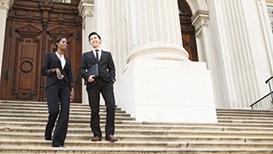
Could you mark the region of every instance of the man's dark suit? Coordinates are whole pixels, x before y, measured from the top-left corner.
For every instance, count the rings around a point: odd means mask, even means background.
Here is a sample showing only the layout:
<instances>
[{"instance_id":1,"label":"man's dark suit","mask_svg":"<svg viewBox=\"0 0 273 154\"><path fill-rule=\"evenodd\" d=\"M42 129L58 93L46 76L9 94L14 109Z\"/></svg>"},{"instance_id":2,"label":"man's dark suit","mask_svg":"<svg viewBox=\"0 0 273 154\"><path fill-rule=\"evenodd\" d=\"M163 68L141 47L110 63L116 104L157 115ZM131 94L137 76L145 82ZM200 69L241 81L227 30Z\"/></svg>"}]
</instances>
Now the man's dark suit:
<instances>
[{"instance_id":1,"label":"man's dark suit","mask_svg":"<svg viewBox=\"0 0 273 154\"><path fill-rule=\"evenodd\" d=\"M99 114L100 106L99 101L100 103L100 93L101 93L105 101L106 109L107 113L106 120L106 128L105 126L106 137L110 135L114 135L114 131L115 107L115 102L113 90L113 84L115 80L115 68L111 53L106 51L101 51L101 55L99 60L98 63L98 70L99 74L98 77L96 77L94 82L90 83L87 81L89 77L88 73L86 71L96 64L97 62L96 58L92 51L90 52L84 53L82 57L82 62L80 70L82 78L86 81L86 86L88 94L90 109L91 107L91 128L94 135L98 137L102 137L100 126L100 118Z\"/></svg>"},{"instance_id":2,"label":"man's dark suit","mask_svg":"<svg viewBox=\"0 0 273 154\"><path fill-rule=\"evenodd\" d=\"M52 146L63 146L67 132L68 123L69 117L70 95L70 91L72 86L73 86L73 81L71 69L71 65L70 61L66 58L66 63L63 69L62 70L61 62L55 52L51 52L47 54L45 58L44 63L42 70L42 74L46 76L47 76L46 89L46 93L48 108L49 115L45 133L45 138L47 139L51 139L51 136L54 125L59 113L60 113L54 132L53 138L52 141ZM62 80L58 80L55 70L55 68L59 68L61 71L64 77ZM60 112L59 106L59 102L61 106L61 110Z\"/></svg>"}]
</instances>

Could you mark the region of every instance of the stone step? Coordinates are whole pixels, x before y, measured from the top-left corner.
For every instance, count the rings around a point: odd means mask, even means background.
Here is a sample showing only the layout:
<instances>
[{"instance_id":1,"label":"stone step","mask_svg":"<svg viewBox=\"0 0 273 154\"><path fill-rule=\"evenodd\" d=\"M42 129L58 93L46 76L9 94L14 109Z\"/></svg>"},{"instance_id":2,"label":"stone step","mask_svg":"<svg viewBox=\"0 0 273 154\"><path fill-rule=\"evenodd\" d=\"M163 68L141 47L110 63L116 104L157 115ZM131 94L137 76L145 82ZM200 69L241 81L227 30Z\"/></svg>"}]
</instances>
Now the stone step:
<instances>
[{"instance_id":1,"label":"stone step","mask_svg":"<svg viewBox=\"0 0 273 154\"><path fill-rule=\"evenodd\" d=\"M46 102L8 101L4 101L0 100L0 153L72 153L119 154L130 154L128 153L143 154L189 153L196 154L230 154L234 153L243 154L251 154L272 153L273 149L273 111L256 111L244 109L237 110L223 109L217 109L217 115L219 123L215 124L207 123L177 123L155 122L137 122L127 113L117 106L116 113L116 131L115 136L119 138L119 141L115 143L110 143L106 141L96 142L91 142L90 138L92 135L90 128L90 110L89 105L75 104L71 102L69 127L65 145L65 148L51 148L51 141L44 141L44 131L48 115ZM100 108L102 133L104 133L106 110L105 106L101 105Z\"/></svg>"},{"instance_id":2,"label":"stone step","mask_svg":"<svg viewBox=\"0 0 273 154\"><path fill-rule=\"evenodd\" d=\"M170 138L177 139L185 137L186 138L190 137L205 138L217 137L222 138L220 137L232 138L237 137L242 139L242 138L246 139L247 138L253 137L260 138L266 138L270 137L271 140L273 136L272 133L265 133L245 132L241 132L243 133L237 132L224 132L220 133L214 132L188 132L182 133L154 132L142 132L132 131L128 133L120 131L115 133L117 137L119 137L123 139L125 139L128 137L143 138L144 137L151 139L159 139L161 140L169 137ZM35 135L43 137L44 131L36 131L32 132L30 131L24 130L20 132L6 129L7 130L2 130L0 138L4 137L21 138L25 138L21 135L27 135L31 139L30 135ZM91 131L88 132L70 133L67 134L67 137L78 138L85 139L91 136Z\"/></svg>"},{"instance_id":3,"label":"stone step","mask_svg":"<svg viewBox=\"0 0 273 154\"><path fill-rule=\"evenodd\" d=\"M48 116L48 111L46 110L32 110L20 109L22 110L14 109L0 109L0 114L5 116L11 116L7 114L17 115L21 115L26 116L26 115L43 116ZM218 114L218 118L221 119L242 119L242 120L246 119L263 120L273 120L273 115L272 117L266 116L259 116L249 117L239 116L227 115L219 116ZM85 116L90 117L91 111L90 113L90 110L85 112L81 111L70 111L70 117L73 116L77 115L81 116L81 115ZM124 117L128 117L129 119L130 115L129 114L122 112L117 112L116 115L117 117L121 116ZM105 116L106 114L106 112L102 110L100 113L100 115Z\"/></svg>"},{"instance_id":4,"label":"stone step","mask_svg":"<svg viewBox=\"0 0 273 154\"><path fill-rule=\"evenodd\" d=\"M15 100L17 101L7 100L0 100L0 105L1 103L4 104L8 104L6 103L15 104L36 104L40 105L38 104L46 105L46 102L32 101L21 101ZM251 111L260 112L271 112L273 111L264 110L260 110L244 109L225 109L220 108L216 109L217 111L218 112L238 112L236 111L243 112L253 112ZM71 106L88 106L88 104L76 103L71 103Z\"/></svg>"},{"instance_id":5,"label":"stone step","mask_svg":"<svg viewBox=\"0 0 273 154\"><path fill-rule=\"evenodd\" d=\"M185 149L184 147L173 149L175 148L164 148L166 147L158 148L152 148L148 146L142 147L132 147L128 148L120 147L103 147L105 148L97 147L72 147L58 148L46 147L24 146L0 146L0 152L5 153L21 153L19 154L28 153L62 153L66 154L75 153L83 153L106 154L167 154L165 153L172 154L179 154L183 153L188 154L222 154L240 154L244 153L251 154L271 154L273 148L258 148L254 147L250 148L207 148L209 147L203 148L190 148L186 147Z\"/></svg>"},{"instance_id":6,"label":"stone step","mask_svg":"<svg viewBox=\"0 0 273 154\"><path fill-rule=\"evenodd\" d=\"M236 117L268 117L273 118L273 114L272 116L273 113L269 113L265 114L261 113L255 114L246 114L238 112L239 113L217 113L217 117L223 116Z\"/></svg>"},{"instance_id":7,"label":"stone step","mask_svg":"<svg viewBox=\"0 0 273 154\"><path fill-rule=\"evenodd\" d=\"M0 102L0 105L3 106L17 106L24 107L22 106L29 107L34 107L32 106L39 107L47 107L47 103L45 102L39 102L35 103L27 102L12 102L9 101L5 102ZM69 105L73 108L77 108L80 109L89 108L89 105L85 104L80 104L72 103ZM105 109L106 108L105 105L100 105L101 110L102 109ZM121 108L120 107L116 107L117 110L121 110Z\"/></svg>"},{"instance_id":8,"label":"stone step","mask_svg":"<svg viewBox=\"0 0 273 154\"><path fill-rule=\"evenodd\" d=\"M199 130L206 130L227 131L243 131L241 130L250 131L273 131L273 124L267 127L263 126L256 126L250 125L252 126L238 125L233 125L235 126L229 125L210 125L202 124L204 125L196 124L172 125L145 125L131 123L132 124L116 124L115 127L117 129L129 129L150 130ZM13 121L5 121L7 122L0 121L0 126L7 127L18 127L22 128L27 127L37 127L44 128L46 123L44 122L39 122L19 121L21 122ZM83 123L79 124L75 123L69 123L69 128L90 129L90 124L88 123ZM103 124L102 122L101 127L105 127L105 126L104 122Z\"/></svg>"},{"instance_id":9,"label":"stone step","mask_svg":"<svg viewBox=\"0 0 273 154\"><path fill-rule=\"evenodd\" d=\"M0 116L25 116L42 117L47 117L48 115L48 111L37 111L37 110L29 112L28 110L18 110L20 111L13 109L3 109L1 110L0 111ZM273 120L273 117L265 117L261 116L257 117L258 116L252 117L246 117L223 115L225 116L218 116L218 119L230 119L235 120L239 119L244 120L246 119L251 120ZM88 112L79 112L71 111L70 113L70 117L80 117L89 118L91 113L90 111ZM118 112L117 114L116 112L116 117L126 117L130 119L132 119L129 114L123 113ZM106 112L101 111L100 115L105 116L106 116Z\"/></svg>"},{"instance_id":10,"label":"stone step","mask_svg":"<svg viewBox=\"0 0 273 154\"><path fill-rule=\"evenodd\" d=\"M176 136L178 135L144 135L124 134L118 134L114 135L120 140L118 141L157 141L164 142L193 141L215 141L220 142L224 141L231 142L245 142L249 143L256 142L269 142L273 143L273 136L243 136L239 135L235 136L231 136L217 135L219 136L211 135L187 135L189 134L182 135ZM19 140L20 139L26 139L26 135L28 139L41 140L45 139L43 133L31 133L9 132L0 132L0 139L4 140L9 139ZM66 139L66 141L81 140L90 140L91 134L74 134L68 133Z\"/></svg>"},{"instance_id":11,"label":"stone step","mask_svg":"<svg viewBox=\"0 0 273 154\"><path fill-rule=\"evenodd\" d=\"M32 119L36 118L40 118L39 119L43 118L47 119L48 117L48 112L47 114L31 113L33 114L17 113L6 113L0 112L0 117L23 117L34 118ZM70 119L74 119L74 118L79 119L83 119L87 120L86 119L90 120L90 114L88 115L77 115L73 114L72 116L70 113L69 117ZM120 114L116 114L115 117L115 119L122 120L133 120L135 119L129 116L124 116ZM100 114L101 119L106 117L106 114Z\"/></svg>"},{"instance_id":12,"label":"stone step","mask_svg":"<svg viewBox=\"0 0 273 154\"><path fill-rule=\"evenodd\" d=\"M239 119L246 120L244 119L255 120L273 120L273 115L272 117L260 116L234 116L230 115L232 116L228 115L224 115L222 116L217 116L218 119L235 119L233 120Z\"/></svg>"},{"instance_id":13,"label":"stone step","mask_svg":"<svg viewBox=\"0 0 273 154\"><path fill-rule=\"evenodd\" d=\"M17 114L21 113L22 114L35 114L48 115L48 111L46 110L33 110L19 109L21 110L15 109L0 109L0 113L10 113L14 114L13 113ZM90 110L88 111L70 111L69 115L86 115L90 116L91 112ZM130 114L121 112L117 112L116 114L115 112L115 115L122 116L130 117ZM106 115L106 112L101 110L100 115Z\"/></svg>"},{"instance_id":14,"label":"stone step","mask_svg":"<svg viewBox=\"0 0 273 154\"><path fill-rule=\"evenodd\" d=\"M24 116L26 117L0 117L0 121L27 121L46 122L47 120L47 118L45 117L32 117L29 115ZM221 123L239 123L246 124L255 123L268 124L272 124L273 122L273 120L251 120L247 119L243 120L239 119L238 120L228 119L219 119L218 122ZM82 119L70 117L69 121L73 123L73 122L80 123L85 123L90 121L90 119L88 118L82 118ZM126 117L118 117L115 119L115 123L119 123L128 122L134 120L134 118ZM105 120L105 116L101 116L101 121L104 122Z\"/></svg>"},{"instance_id":15,"label":"stone step","mask_svg":"<svg viewBox=\"0 0 273 154\"><path fill-rule=\"evenodd\" d=\"M234 114L249 115L247 114L257 115L262 114L266 114L270 116L271 115L272 117L272 113L273 111L265 111L244 109L217 109L217 113L220 114L230 114L230 113ZM37 102L19 101L9 101L1 100L0 102L0 106L18 106L18 104L21 108L23 106L34 107L32 106L39 107L43 107L47 108L47 106L46 102ZM75 108L75 109L79 108L84 109L88 108L89 110L89 105L76 103L71 103L71 108ZM105 109L105 106L103 105L101 105L101 109ZM117 110L121 110L121 108L117 107Z\"/></svg>"},{"instance_id":16,"label":"stone step","mask_svg":"<svg viewBox=\"0 0 273 154\"><path fill-rule=\"evenodd\" d=\"M34 107L17 106L11 106L13 107L5 106L1 106L0 104L0 109L4 110L7 109L12 109L19 110L23 109L24 110L28 110L33 111L31 110L42 111L48 111L47 107L38 107L32 106ZM70 111L80 112L84 112L89 113L91 110L88 108L84 108L80 109L79 107L79 109L75 108L70 108ZM116 110L116 113L127 113L124 111L120 110ZM106 109L101 108L100 111L101 112L106 112Z\"/></svg>"},{"instance_id":17,"label":"stone step","mask_svg":"<svg viewBox=\"0 0 273 154\"><path fill-rule=\"evenodd\" d=\"M218 122L221 123L245 123L243 124L248 123L259 123L268 124L273 123L273 119L271 120L262 120L252 119L254 120L250 119L242 119L244 120L240 119L232 119L218 118Z\"/></svg>"},{"instance_id":18,"label":"stone step","mask_svg":"<svg viewBox=\"0 0 273 154\"><path fill-rule=\"evenodd\" d=\"M238 132L237 130L235 131L226 130L226 131L206 130L181 130L177 129L173 130L159 130L161 129L155 130L149 130L141 129L143 130L135 129L137 130L129 129L116 129L115 133L118 135L124 134L141 135L148 135L152 136L163 135L198 135L202 136L203 135L207 136L211 135L222 136L236 136L240 135L245 136L268 136L272 135L273 137L273 131L256 130L248 131L242 131ZM0 131L5 132L10 132L31 133L39 133L43 134L45 128L40 127L28 128L10 127L4 126L0 126ZM85 134L87 135L92 134L90 128L81 129L79 128L68 128L68 133L73 134ZM104 132L104 128L102 128L102 132Z\"/></svg>"},{"instance_id":19,"label":"stone step","mask_svg":"<svg viewBox=\"0 0 273 154\"><path fill-rule=\"evenodd\" d=\"M36 117L28 117L30 118L26 117L0 117L0 121L24 121L41 122L45 122L45 123L47 122L47 118L46 117L42 118ZM71 123L89 123L90 121L90 119L82 119L74 118L70 118L69 121ZM132 120L133 119L129 119L125 120L124 118L119 118L118 116L115 120L115 123L119 123L128 122L128 120ZM101 123L105 123L105 117L101 117Z\"/></svg>"},{"instance_id":20,"label":"stone step","mask_svg":"<svg viewBox=\"0 0 273 154\"><path fill-rule=\"evenodd\" d=\"M47 106L45 102L41 103L35 103L37 104L31 103L25 103L25 104L21 102L21 104L17 102L13 102L13 104L10 103L12 102L3 102L0 106L0 110L13 109L19 109L30 110L42 111L47 112ZM272 115L272 111L270 112L271 111L257 112L260 113L265 113L263 114L258 114L252 110L237 110L234 114L234 111L233 110L229 111L228 108L226 112L226 110L221 110L217 113L220 118L221 118L228 115L229 117L234 116L237 114L240 118L246 116L251 118L250 113L252 116L264 117L273 117ZM82 113L84 110L86 114L87 114L91 113L88 105L76 104L78 105L71 105L71 111L78 112ZM125 111L121 111L120 107L119 109L118 107L116 111L118 113L126 113ZM101 106L101 112L104 113L105 111L105 106ZM231 113L232 111L234 115L229 114ZM34 108L32 107L35 106ZM249 114L247 114L248 112Z\"/></svg>"},{"instance_id":21,"label":"stone step","mask_svg":"<svg viewBox=\"0 0 273 154\"><path fill-rule=\"evenodd\" d=\"M150 127L141 127L143 128L137 127L138 128L128 125L125 127L120 128L123 125L119 124L117 125L120 127L115 129L117 130L130 132L134 131L139 132L143 131L144 132L158 132L177 133L197 132L200 131L207 132L211 132L211 131L216 133L223 132L236 132L240 131L240 133L245 132L258 132L273 133L273 128L269 129L260 128L258 129L249 128L247 131L247 129L242 127L240 128L226 128L206 127L197 127L193 126L184 128L180 127L180 128L175 127L171 128L170 127L166 128L161 128L161 127L150 129L148 128ZM44 123L38 127L20 127L14 126L2 125L0 126L0 130L6 130L4 129L13 130L26 130L34 132L35 130L38 131L44 130L44 127L46 123ZM84 128L75 128L69 127L68 129L72 131L76 131L80 132L89 131L90 129L91 128L87 125L86 124ZM105 124L100 125L103 126L105 126Z\"/></svg>"},{"instance_id":22,"label":"stone step","mask_svg":"<svg viewBox=\"0 0 273 154\"><path fill-rule=\"evenodd\" d=\"M273 111L265 110L259 110L245 109L218 109L220 108L216 109L217 113L223 113L221 112L232 113L236 112L245 113L272 113Z\"/></svg>"},{"instance_id":23,"label":"stone step","mask_svg":"<svg viewBox=\"0 0 273 154\"><path fill-rule=\"evenodd\" d=\"M218 117L219 121L225 121L238 122L242 122L244 123L249 122L253 122L260 123L262 122L273 123L273 118L257 118L253 117L247 118L248 117L244 118L241 117L237 118L228 117L224 116L226 117ZM6 113L0 112L0 116L3 117L21 117L21 118L25 117L29 117L34 119L37 118L42 119L40 118L47 119L48 115L49 114L44 114L34 113L30 114L20 113ZM71 114L70 117L71 120L75 118L78 119L88 120L90 119L90 115L79 115ZM129 116L124 116L121 114L117 114L116 117L117 120L133 120L135 119ZM105 118L106 117L106 113L102 114L101 112L101 118Z\"/></svg>"},{"instance_id":24,"label":"stone step","mask_svg":"<svg viewBox=\"0 0 273 154\"><path fill-rule=\"evenodd\" d=\"M122 141L122 140L114 143L114 144L110 143L107 141L103 140L100 142L93 142L89 140L67 140L65 144L66 148L73 147L77 147L81 146L83 148L92 146L93 148L100 147L102 148L109 147L115 148L120 147L128 148L137 147L161 148L163 147L171 149L172 148L176 149L179 148L204 148L208 147L213 148L221 148L219 147L226 148L254 148L252 147L259 148L271 148L273 147L273 143L269 142L251 142L251 143L234 141L232 142L220 141L222 142L208 141L175 141L171 142L153 141ZM51 146L51 141L38 140L32 139L0 139L0 146L7 146L11 145L24 146L46 147Z\"/></svg>"},{"instance_id":25,"label":"stone step","mask_svg":"<svg viewBox=\"0 0 273 154\"><path fill-rule=\"evenodd\" d=\"M207 123L178 123L158 122L141 122L131 121L127 121L117 122L116 120L116 125L126 125L130 126L134 125L148 127L162 127L166 128L171 127L176 127L178 128L186 126L200 127L207 126L215 126L220 127L223 129L226 127L258 127L269 128L273 128L273 123L241 123L243 122L237 123L219 123L215 124ZM37 125L43 125L47 122L46 121L44 118L41 122L41 120L30 120L30 118L26 120L27 119L23 120L21 119L18 121L6 117L1 119L1 116L0 119L0 124L9 124L14 125L18 124L27 126L31 126L32 124ZM85 125L89 125L89 120L87 123L86 121L82 122L76 121L77 123L70 121L69 125L72 125L76 127L78 126L80 127ZM105 122L102 118L101 123L101 124L105 124L103 123Z\"/></svg>"}]
</instances>

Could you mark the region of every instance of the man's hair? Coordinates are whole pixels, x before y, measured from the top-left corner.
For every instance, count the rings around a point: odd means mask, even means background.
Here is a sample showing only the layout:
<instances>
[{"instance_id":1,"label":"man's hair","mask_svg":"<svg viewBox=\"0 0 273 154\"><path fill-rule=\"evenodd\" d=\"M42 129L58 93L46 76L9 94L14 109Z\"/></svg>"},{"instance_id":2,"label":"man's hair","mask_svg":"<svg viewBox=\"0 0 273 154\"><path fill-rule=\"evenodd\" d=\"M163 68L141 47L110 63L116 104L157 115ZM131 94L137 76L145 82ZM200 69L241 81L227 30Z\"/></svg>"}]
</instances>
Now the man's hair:
<instances>
[{"instance_id":1,"label":"man's hair","mask_svg":"<svg viewBox=\"0 0 273 154\"><path fill-rule=\"evenodd\" d=\"M91 32L88 37L88 38L90 42L90 37L93 35L97 35L100 40L101 40L101 38L99 34L95 32Z\"/></svg>"}]
</instances>

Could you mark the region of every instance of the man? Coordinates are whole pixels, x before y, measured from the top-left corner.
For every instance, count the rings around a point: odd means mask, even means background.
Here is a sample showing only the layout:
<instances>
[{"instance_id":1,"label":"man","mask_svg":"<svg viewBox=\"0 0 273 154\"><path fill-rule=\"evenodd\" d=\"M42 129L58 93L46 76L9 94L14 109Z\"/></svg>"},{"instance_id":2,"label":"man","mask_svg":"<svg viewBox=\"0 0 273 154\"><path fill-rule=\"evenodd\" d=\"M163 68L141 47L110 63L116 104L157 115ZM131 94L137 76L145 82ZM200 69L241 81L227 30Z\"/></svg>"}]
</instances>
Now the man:
<instances>
[{"instance_id":1,"label":"man","mask_svg":"<svg viewBox=\"0 0 273 154\"><path fill-rule=\"evenodd\" d=\"M114 132L115 128L114 124L115 116L115 100L113 90L113 84L115 80L115 68L113 60L110 52L104 51L100 49L101 41L101 37L95 32L91 32L88 37L91 45L93 49L89 52L83 54L82 58L82 62L80 70L82 78L85 80L87 92L88 93L89 105L91 109L91 129L94 135L91 139L93 141L101 141L102 135L100 127L100 118L99 114L100 106L99 101L100 103L100 93L101 93L105 101L107 115L106 116L105 136L105 140L112 142L118 141L114 136ZM93 65L98 65L98 74L94 73L95 74L90 74L89 70L95 66Z\"/></svg>"}]
</instances>

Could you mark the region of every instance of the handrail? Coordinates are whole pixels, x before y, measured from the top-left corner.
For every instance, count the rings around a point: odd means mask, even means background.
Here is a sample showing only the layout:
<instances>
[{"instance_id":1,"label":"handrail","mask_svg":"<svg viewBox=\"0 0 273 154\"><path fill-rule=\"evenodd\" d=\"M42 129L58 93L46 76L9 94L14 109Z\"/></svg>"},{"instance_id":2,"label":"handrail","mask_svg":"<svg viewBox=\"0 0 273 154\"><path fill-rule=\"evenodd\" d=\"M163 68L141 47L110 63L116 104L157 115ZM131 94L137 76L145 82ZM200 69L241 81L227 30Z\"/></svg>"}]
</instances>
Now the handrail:
<instances>
[{"instance_id":1,"label":"handrail","mask_svg":"<svg viewBox=\"0 0 273 154\"><path fill-rule=\"evenodd\" d=\"M270 94L272 91L271 83L269 82L272 78L273 80L273 76L270 77L270 78L265 81L265 83L268 83ZM271 100L273 100L273 95L271 95Z\"/></svg>"},{"instance_id":2,"label":"handrail","mask_svg":"<svg viewBox=\"0 0 273 154\"><path fill-rule=\"evenodd\" d=\"M272 91L266 95L258 100L251 104L250 106L253 110L253 106L268 96L272 94L273 94L273 91Z\"/></svg>"},{"instance_id":3,"label":"handrail","mask_svg":"<svg viewBox=\"0 0 273 154\"><path fill-rule=\"evenodd\" d=\"M264 104L263 101L267 99L268 95L270 97L270 101L273 106L273 93L270 80L272 80L273 78L273 76L269 77L265 82L267 85L268 83L269 88L269 93L261 98L250 105L251 108L254 109L254 105L259 104L257 103Z\"/></svg>"},{"instance_id":4,"label":"handrail","mask_svg":"<svg viewBox=\"0 0 273 154\"><path fill-rule=\"evenodd\" d=\"M268 83L272 78L273 80L273 76L270 77L270 78L265 81L265 83Z\"/></svg>"}]
</instances>

